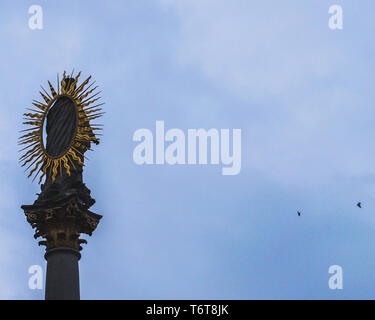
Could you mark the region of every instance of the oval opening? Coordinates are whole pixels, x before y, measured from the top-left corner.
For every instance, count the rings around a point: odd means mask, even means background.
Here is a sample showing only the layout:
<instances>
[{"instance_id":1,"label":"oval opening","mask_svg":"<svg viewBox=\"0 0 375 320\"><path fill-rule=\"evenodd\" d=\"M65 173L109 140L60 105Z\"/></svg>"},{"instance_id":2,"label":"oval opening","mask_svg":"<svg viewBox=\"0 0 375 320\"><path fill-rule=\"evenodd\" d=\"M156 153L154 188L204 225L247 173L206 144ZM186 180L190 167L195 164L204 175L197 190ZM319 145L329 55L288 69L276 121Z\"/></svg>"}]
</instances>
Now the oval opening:
<instances>
[{"instance_id":1,"label":"oval opening","mask_svg":"<svg viewBox=\"0 0 375 320\"><path fill-rule=\"evenodd\" d=\"M46 152L50 157L55 158L61 157L67 152L70 147L76 132L77 122L77 111L74 103L70 98L63 96L56 99L48 111L43 126L43 144Z\"/></svg>"}]
</instances>

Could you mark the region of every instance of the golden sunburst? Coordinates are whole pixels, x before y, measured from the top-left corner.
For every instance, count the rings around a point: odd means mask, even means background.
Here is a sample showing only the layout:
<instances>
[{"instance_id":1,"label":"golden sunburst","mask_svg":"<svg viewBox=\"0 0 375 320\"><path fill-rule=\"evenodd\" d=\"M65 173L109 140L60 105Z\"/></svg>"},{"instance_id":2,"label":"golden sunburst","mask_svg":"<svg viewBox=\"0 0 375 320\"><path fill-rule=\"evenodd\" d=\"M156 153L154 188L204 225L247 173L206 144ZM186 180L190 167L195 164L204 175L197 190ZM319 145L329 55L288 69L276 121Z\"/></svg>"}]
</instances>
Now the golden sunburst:
<instances>
[{"instance_id":1,"label":"golden sunburst","mask_svg":"<svg viewBox=\"0 0 375 320\"><path fill-rule=\"evenodd\" d=\"M48 80L50 94L41 86L43 92L39 92L42 97L44 102L33 100L32 104L39 110L26 108L33 112L24 114L26 122L22 122L31 127L21 131L26 133L19 138L19 145L27 145L18 152L26 151L19 159L23 167L28 165L25 171L31 169L28 177L35 175L33 181L42 172L39 181L40 184L48 169L51 173L51 178L54 182L57 175L64 170L70 177L70 172L71 166L75 167L74 162L78 163L83 166L83 162L84 152L90 149L90 142L98 143L99 140L93 132L102 129L100 124L93 124L89 122L100 117L104 113L100 107L105 103L101 103L91 106L102 97L97 97L100 92L94 93L98 86L91 88L95 82L90 83L91 75L79 85L77 84L81 73L80 71L75 77L67 77L64 71L60 87L59 75L57 75L57 91ZM43 141L43 130L47 115L51 107L59 99L64 97L70 99L75 108L76 119L74 133L70 142L60 154L56 155L51 155L47 151Z\"/></svg>"}]
</instances>

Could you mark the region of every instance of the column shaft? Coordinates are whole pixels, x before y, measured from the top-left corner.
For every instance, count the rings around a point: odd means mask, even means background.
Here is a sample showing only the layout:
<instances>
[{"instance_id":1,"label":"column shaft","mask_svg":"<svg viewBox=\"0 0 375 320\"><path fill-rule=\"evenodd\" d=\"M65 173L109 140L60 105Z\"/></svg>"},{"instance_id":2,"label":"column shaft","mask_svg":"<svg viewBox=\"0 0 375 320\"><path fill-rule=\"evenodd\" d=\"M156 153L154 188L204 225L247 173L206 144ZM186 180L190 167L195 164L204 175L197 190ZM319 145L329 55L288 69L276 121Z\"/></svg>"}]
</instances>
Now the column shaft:
<instances>
[{"instance_id":1,"label":"column shaft","mask_svg":"<svg viewBox=\"0 0 375 320\"><path fill-rule=\"evenodd\" d=\"M78 262L81 256L79 251L65 247L60 247L48 250L45 255L45 259L47 260L47 265L45 299L48 300L80 300L79 275L79 269Z\"/></svg>"}]
</instances>

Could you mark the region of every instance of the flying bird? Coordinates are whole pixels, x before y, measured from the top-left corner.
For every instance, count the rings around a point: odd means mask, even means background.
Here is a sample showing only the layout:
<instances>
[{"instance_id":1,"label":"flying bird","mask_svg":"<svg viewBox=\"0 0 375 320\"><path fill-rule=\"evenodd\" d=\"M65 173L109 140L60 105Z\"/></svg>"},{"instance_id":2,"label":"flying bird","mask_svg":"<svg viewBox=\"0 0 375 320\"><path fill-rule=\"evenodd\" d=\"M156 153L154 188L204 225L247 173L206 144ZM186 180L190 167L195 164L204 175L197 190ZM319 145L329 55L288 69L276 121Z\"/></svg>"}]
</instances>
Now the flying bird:
<instances>
[{"instance_id":1,"label":"flying bird","mask_svg":"<svg viewBox=\"0 0 375 320\"><path fill-rule=\"evenodd\" d=\"M297 211L298 216L301 216L301 212L299 211Z\"/></svg>"},{"instance_id":2,"label":"flying bird","mask_svg":"<svg viewBox=\"0 0 375 320\"><path fill-rule=\"evenodd\" d=\"M358 202L357 205L359 208L363 208L361 206L361 202Z\"/></svg>"}]
</instances>

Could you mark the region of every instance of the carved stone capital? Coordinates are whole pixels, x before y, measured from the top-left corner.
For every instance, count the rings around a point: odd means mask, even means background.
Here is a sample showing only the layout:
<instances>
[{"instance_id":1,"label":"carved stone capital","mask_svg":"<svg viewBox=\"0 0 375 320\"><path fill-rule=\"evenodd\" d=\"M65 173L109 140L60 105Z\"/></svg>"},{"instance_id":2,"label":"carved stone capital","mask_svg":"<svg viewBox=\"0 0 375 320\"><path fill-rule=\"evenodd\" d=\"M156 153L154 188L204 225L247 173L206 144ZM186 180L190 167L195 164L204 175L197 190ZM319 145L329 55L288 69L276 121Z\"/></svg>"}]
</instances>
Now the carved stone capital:
<instances>
[{"instance_id":1,"label":"carved stone capital","mask_svg":"<svg viewBox=\"0 0 375 320\"><path fill-rule=\"evenodd\" d=\"M39 245L45 245L47 250L59 247L68 247L79 251L82 250L81 243L87 243L85 239L80 239L81 232L91 236L93 232L96 228L102 216L85 209L80 208L76 203L70 203L62 207L44 208L24 205L22 207L25 213L27 220L35 230L34 238L42 237L45 240L39 241Z\"/></svg>"}]
</instances>

